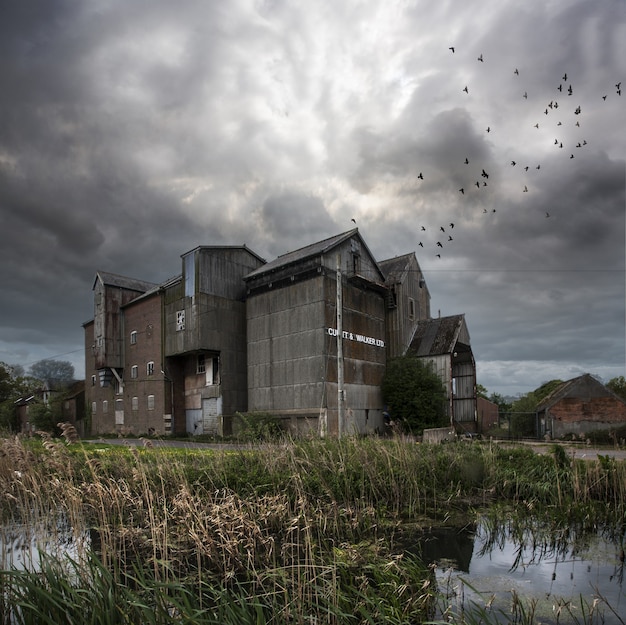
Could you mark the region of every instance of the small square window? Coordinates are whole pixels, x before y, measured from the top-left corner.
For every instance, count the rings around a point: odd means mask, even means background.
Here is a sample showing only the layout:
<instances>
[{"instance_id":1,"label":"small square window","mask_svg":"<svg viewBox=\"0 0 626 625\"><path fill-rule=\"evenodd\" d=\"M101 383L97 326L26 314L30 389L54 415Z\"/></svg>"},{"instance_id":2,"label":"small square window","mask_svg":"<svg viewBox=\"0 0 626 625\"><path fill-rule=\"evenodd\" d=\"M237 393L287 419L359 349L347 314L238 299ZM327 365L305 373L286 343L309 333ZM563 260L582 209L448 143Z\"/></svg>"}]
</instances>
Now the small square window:
<instances>
[{"instance_id":1,"label":"small square window","mask_svg":"<svg viewBox=\"0 0 626 625\"><path fill-rule=\"evenodd\" d=\"M137 343L137 331L132 331L130 334L130 344L133 345Z\"/></svg>"},{"instance_id":2,"label":"small square window","mask_svg":"<svg viewBox=\"0 0 626 625\"><path fill-rule=\"evenodd\" d=\"M150 376L154 374L154 363L155 362L151 361L147 363L147 375Z\"/></svg>"},{"instance_id":3,"label":"small square window","mask_svg":"<svg viewBox=\"0 0 626 625\"><path fill-rule=\"evenodd\" d=\"M131 368L131 379L137 379L138 377L138 367L137 365L133 365Z\"/></svg>"}]
</instances>

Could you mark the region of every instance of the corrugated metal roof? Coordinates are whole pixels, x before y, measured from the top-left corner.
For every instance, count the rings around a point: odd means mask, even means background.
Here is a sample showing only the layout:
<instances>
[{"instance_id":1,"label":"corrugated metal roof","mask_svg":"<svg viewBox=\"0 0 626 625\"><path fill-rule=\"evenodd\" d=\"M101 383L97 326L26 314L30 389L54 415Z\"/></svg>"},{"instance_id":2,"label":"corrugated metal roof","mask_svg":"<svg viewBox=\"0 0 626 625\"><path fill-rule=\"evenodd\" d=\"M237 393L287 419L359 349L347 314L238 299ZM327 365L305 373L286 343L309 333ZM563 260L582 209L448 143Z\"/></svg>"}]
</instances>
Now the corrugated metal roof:
<instances>
[{"instance_id":1,"label":"corrugated metal roof","mask_svg":"<svg viewBox=\"0 0 626 625\"><path fill-rule=\"evenodd\" d=\"M419 356L431 356L452 353L453 351L463 324L465 323L463 314L445 317L419 321L412 341L407 353Z\"/></svg>"},{"instance_id":2,"label":"corrugated metal roof","mask_svg":"<svg viewBox=\"0 0 626 625\"><path fill-rule=\"evenodd\" d=\"M354 229L334 236L282 255L253 271L245 276L244 281L289 265L297 263L303 260L324 254L346 240L358 233L358 229Z\"/></svg>"},{"instance_id":3,"label":"corrugated metal roof","mask_svg":"<svg viewBox=\"0 0 626 625\"><path fill-rule=\"evenodd\" d=\"M143 293L157 286L157 284L133 278L126 277L120 275L102 271L98 271L96 275L96 281L100 279L105 286L113 286Z\"/></svg>"}]
</instances>

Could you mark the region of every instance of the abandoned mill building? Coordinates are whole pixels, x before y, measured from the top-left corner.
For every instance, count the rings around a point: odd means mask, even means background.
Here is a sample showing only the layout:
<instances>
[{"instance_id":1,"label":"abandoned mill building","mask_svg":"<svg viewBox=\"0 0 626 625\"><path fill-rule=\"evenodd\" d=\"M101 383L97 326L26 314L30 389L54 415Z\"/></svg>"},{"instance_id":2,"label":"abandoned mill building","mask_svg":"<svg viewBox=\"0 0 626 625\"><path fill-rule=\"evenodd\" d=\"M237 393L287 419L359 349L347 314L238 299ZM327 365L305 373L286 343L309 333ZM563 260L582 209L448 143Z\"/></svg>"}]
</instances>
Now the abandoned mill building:
<instances>
[{"instance_id":1,"label":"abandoned mill building","mask_svg":"<svg viewBox=\"0 0 626 625\"><path fill-rule=\"evenodd\" d=\"M204 434L231 435L236 412L265 412L281 418L292 433L364 433L384 430L384 408L380 388L387 360L411 351L435 364L448 392L448 417L465 431L476 427L475 368L464 317L430 319L430 294L414 252L377 263L357 228L288 253L268 262L245 246L200 246L182 255L182 274L159 285L98 270L94 282L94 318L85 323L86 403L92 433ZM440 334L445 327L447 340L437 342L444 354L425 349L424 338Z\"/></svg>"}]
</instances>

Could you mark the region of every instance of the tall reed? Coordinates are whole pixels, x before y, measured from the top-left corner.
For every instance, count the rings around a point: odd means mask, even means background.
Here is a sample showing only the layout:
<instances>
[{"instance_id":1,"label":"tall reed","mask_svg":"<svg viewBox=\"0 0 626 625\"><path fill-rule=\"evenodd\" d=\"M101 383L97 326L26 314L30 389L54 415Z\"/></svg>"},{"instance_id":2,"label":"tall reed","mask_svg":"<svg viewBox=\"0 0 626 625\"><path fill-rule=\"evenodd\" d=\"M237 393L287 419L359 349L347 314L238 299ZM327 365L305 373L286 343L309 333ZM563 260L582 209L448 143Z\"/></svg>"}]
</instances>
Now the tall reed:
<instances>
[{"instance_id":1,"label":"tall reed","mask_svg":"<svg viewBox=\"0 0 626 625\"><path fill-rule=\"evenodd\" d=\"M543 505L584 510L599 508L605 520L624 518L626 463L608 460L591 462L573 459L563 462L522 449L479 444L421 445L409 440L347 439L287 441L244 447L234 451L205 451L159 448L117 448L56 441L7 438L0 443L0 486L5 494L0 508L1 520L34 525L36 520L60 514L77 530L91 532L90 574L107 586L110 576L120 588L137 594L119 599L135 605L164 593L174 613L210 610L218 599L230 604L234 615L242 604L253 606L250 614L240 619L265 618L264 614L281 613L287 622L309 622L312 617L329 622L405 622L406 614L426 616L434 592L428 567L406 553L401 539L407 522L417 527L446 521L497 500L531 507ZM29 576L13 572L4 586L26 606L31 596L40 596L42 591ZM87 593L83 587L66 593L76 604Z\"/></svg>"}]
</instances>

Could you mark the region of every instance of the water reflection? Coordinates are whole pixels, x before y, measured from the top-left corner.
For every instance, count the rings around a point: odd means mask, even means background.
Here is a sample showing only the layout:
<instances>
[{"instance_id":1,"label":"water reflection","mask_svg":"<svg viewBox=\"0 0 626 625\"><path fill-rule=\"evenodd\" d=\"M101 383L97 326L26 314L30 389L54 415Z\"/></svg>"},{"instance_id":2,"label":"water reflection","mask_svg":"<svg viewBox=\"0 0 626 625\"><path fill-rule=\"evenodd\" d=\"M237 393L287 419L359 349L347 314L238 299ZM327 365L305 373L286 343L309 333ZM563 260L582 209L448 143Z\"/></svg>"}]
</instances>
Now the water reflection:
<instances>
[{"instance_id":1,"label":"water reflection","mask_svg":"<svg viewBox=\"0 0 626 625\"><path fill-rule=\"evenodd\" d=\"M89 535L87 531L81 532L77 531L72 528L63 514L57 514L34 524L10 523L0 526L0 570L24 570L35 571L40 570L42 555L48 555L60 561L69 558L77 562L84 554L89 545Z\"/></svg>"},{"instance_id":2,"label":"water reflection","mask_svg":"<svg viewBox=\"0 0 626 625\"><path fill-rule=\"evenodd\" d=\"M479 518L475 526L458 529L439 529L425 534L419 542L422 558L435 565L438 585L451 606L461 610L473 604L510 614L512 597L522 597L533 602L540 614L542 622L568 622L562 606L569 606L581 616L581 601L597 610L604 607L601 622L608 624L624 623L618 615L626 612L626 591L624 585L624 528L582 528L572 524L557 528L549 518L529 517L511 517L504 519L486 515Z\"/></svg>"}]
</instances>

